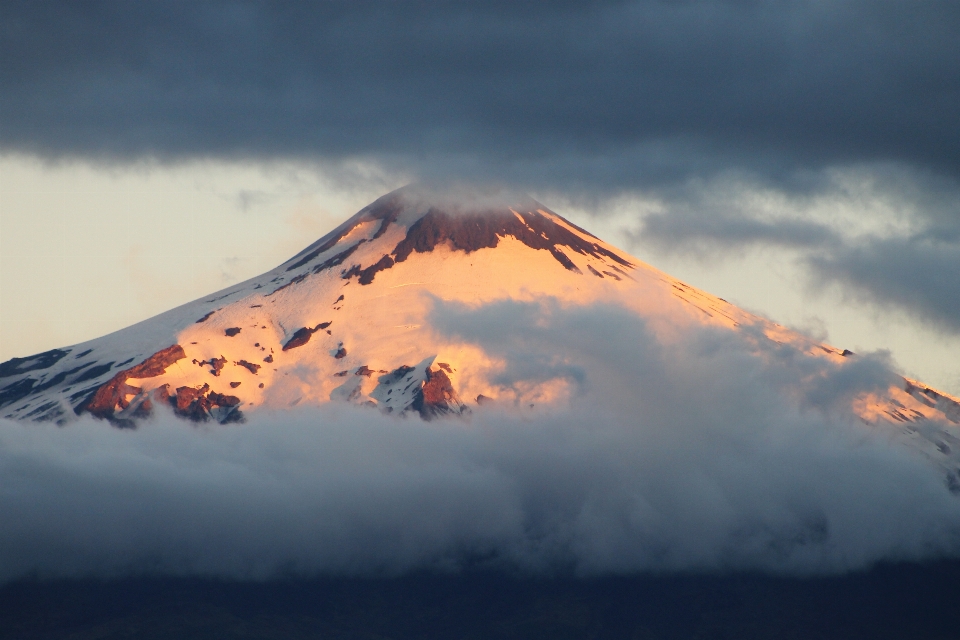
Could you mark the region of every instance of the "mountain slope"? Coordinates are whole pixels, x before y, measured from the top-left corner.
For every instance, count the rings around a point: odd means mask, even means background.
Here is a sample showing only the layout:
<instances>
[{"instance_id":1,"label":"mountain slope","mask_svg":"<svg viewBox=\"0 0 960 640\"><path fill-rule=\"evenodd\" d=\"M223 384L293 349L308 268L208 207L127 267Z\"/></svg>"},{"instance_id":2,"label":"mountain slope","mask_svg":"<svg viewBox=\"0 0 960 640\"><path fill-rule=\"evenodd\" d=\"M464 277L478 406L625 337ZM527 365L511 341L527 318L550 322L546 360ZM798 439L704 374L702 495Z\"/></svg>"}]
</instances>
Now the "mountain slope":
<instances>
[{"instance_id":1,"label":"mountain slope","mask_svg":"<svg viewBox=\"0 0 960 640\"><path fill-rule=\"evenodd\" d=\"M573 396L568 380L547 376L533 384L505 381L501 375L503 363L476 344L437 330L431 312L440 304L477 308L500 300L535 301L548 299L567 306L616 305L637 314L664 344L681 339L685 327L706 327L740 334L761 354L772 345L785 345L808 358L841 368L857 357L849 352L821 344L678 281L602 241L527 197L450 196L410 187L383 196L275 270L96 340L0 364L0 414L10 419L68 421L84 412L129 427L161 405L190 420L237 421L263 407L282 408L336 401L364 404L395 415L418 413L425 418L469 412L488 401L511 407L561 406ZM960 402L921 383L897 377L883 393L862 394L851 408L865 421L898 426L903 436L946 465L960 444L949 427L960 423Z\"/></svg>"}]
</instances>

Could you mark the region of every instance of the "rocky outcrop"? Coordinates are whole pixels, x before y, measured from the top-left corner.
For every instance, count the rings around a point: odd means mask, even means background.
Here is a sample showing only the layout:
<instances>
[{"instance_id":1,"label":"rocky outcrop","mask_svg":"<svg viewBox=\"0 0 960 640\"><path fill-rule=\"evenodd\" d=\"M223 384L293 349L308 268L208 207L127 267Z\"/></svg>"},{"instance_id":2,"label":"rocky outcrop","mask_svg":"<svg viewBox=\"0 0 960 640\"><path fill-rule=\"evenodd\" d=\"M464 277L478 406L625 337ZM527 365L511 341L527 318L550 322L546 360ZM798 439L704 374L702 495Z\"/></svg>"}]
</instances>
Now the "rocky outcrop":
<instances>
[{"instance_id":1,"label":"rocky outcrop","mask_svg":"<svg viewBox=\"0 0 960 640\"><path fill-rule=\"evenodd\" d=\"M233 337L241 333L241 328L237 327L231 327L233 328L229 328L225 329L225 335L229 337Z\"/></svg>"},{"instance_id":2,"label":"rocky outcrop","mask_svg":"<svg viewBox=\"0 0 960 640\"><path fill-rule=\"evenodd\" d=\"M388 269L394 265L394 261L389 255L384 255L378 262L358 272L360 285L366 285L372 283L377 272Z\"/></svg>"},{"instance_id":3,"label":"rocky outcrop","mask_svg":"<svg viewBox=\"0 0 960 640\"><path fill-rule=\"evenodd\" d=\"M68 354L70 350L53 349L45 352L22 358L13 358L0 364L0 378L10 377L24 373L48 368L52 366Z\"/></svg>"},{"instance_id":4,"label":"rocky outcrop","mask_svg":"<svg viewBox=\"0 0 960 640\"><path fill-rule=\"evenodd\" d=\"M14 403L32 394L40 393L63 383L71 375L94 365L96 361L91 361L65 371L60 371L46 380L41 373L40 378L25 377L0 389L0 407ZM82 373L71 382L77 382L93 378L85 378ZM101 367L92 367L102 375L105 371L102 365ZM33 410L26 416L35 415ZM106 370L113 366L110 362Z\"/></svg>"},{"instance_id":5,"label":"rocky outcrop","mask_svg":"<svg viewBox=\"0 0 960 640\"><path fill-rule=\"evenodd\" d=\"M78 383L85 382L89 380L93 380L107 373L112 369L114 362L110 362L103 364L91 367L72 380L73 383Z\"/></svg>"},{"instance_id":6,"label":"rocky outcrop","mask_svg":"<svg viewBox=\"0 0 960 640\"><path fill-rule=\"evenodd\" d=\"M130 379L140 379L161 376L169 366L181 359L185 358L184 350L180 345L176 344L155 353L139 364L116 374L111 380L101 386L75 409L76 413L88 412L93 415L102 418L111 418L117 410L125 409L130 405L127 396L136 396L141 393L142 388L126 383Z\"/></svg>"},{"instance_id":7,"label":"rocky outcrop","mask_svg":"<svg viewBox=\"0 0 960 640\"><path fill-rule=\"evenodd\" d=\"M391 255L385 255L376 263L365 268L355 265L343 275L344 280L358 275L361 285L372 284L377 273L404 261L413 253L427 253L439 246L448 246L451 250L469 253L485 248L495 248L503 237L513 237L532 249L548 251L566 269L579 274L580 270L563 249L582 255L615 262L625 267L635 266L601 244L572 231L579 228L557 216L566 225L557 223L553 218L537 210L522 212L505 209L463 214L451 214L436 208L431 208L410 227L404 239L397 244Z\"/></svg>"},{"instance_id":8,"label":"rocky outcrop","mask_svg":"<svg viewBox=\"0 0 960 640\"><path fill-rule=\"evenodd\" d=\"M261 367L261 365L249 362L245 360L240 360L234 363L236 365L245 368L252 373L256 375L258 371Z\"/></svg>"},{"instance_id":9,"label":"rocky outcrop","mask_svg":"<svg viewBox=\"0 0 960 640\"><path fill-rule=\"evenodd\" d=\"M312 328L304 327L297 330L286 344L283 344L282 351L285 351L302 346L308 343L313 333L321 329L325 329L332 324L332 320L327 322L323 322Z\"/></svg>"},{"instance_id":10,"label":"rocky outcrop","mask_svg":"<svg viewBox=\"0 0 960 640\"><path fill-rule=\"evenodd\" d=\"M426 369L426 379L413 401L411 408L419 413L423 419L428 420L437 417L450 414L460 415L467 409L454 389L452 383L444 370L438 367L437 369L430 368Z\"/></svg>"},{"instance_id":11,"label":"rocky outcrop","mask_svg":"<svg viewBox=\"0 0 960 640\"><path fill-rule=\"evenodd\" d=\"M199 387L192 387L186 386L177 388L175 394L171 399L176 414L191 420L201 422L212 418L221 423L240 421L242 417L238 408L241 402L240 398L212 391L207 383Z\"/></svg>"},{"instance_id":12,"label":"rocky outcrop","mask_svg":"<svg viewBox=\"0 0 960 640\"><path fill-rule=\"evenodd\" d=\"M952 422L960 424L960 402L918 382L907 379L904 379L904 391L922 403L943 413L946 418Z\"/></svg>"},{"instance_id":13,"label":"rocky outcrop","mask_svg":"<svg viewBox=\"0 0 960 640\"><path fill-rule=\"evenodd\" d=\"M210 372L218 378L227 361L227 359L221 355L220 358L211 358L210 360L202 361L195 360L191 361L199 366L209 365L212 368Z\"/></svg>"},{"instance_id":14,"label":"rocky outcrop","mask_svg":"<svg viewBox=\"0 0 960 640\"><path fill-rule=\"evenodd\" d=\"M403 199L401 195L393 193L380 198L363 209L353 219L313 245L307 248L295 262L287 267L287 271L291 271L308 263L332 248L357 227L367 222L380 219L380 225L370 240L375 240L382 236L390 224L395 221L403 209ZM345 255L341 253L314 268L314 273L341 263L349 254ZM367 240L362 240L348 250L350 253Z\"/></svg>"}]
</instances>

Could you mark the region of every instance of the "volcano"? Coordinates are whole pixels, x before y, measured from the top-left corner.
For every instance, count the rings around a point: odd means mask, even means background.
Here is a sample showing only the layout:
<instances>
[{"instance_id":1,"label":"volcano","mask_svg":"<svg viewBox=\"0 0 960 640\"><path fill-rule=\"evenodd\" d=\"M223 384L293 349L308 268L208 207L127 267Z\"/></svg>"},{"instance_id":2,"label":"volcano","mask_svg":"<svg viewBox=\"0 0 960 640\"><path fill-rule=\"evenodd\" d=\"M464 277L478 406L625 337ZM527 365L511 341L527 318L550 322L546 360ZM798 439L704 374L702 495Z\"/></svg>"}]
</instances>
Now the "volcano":
<instances>
[{"instance_id":1,"label":"volcano","mask_svg":"<svg viewBox=\"0 0 960 640\"><path fill-rule=\"evenodd\" d=\"M473 341L436 329L437 304L476 309L505 300L585 308L611 304L641 318L662 343L683 339L684 328L705 327L746 337L754 356L787 347L809 366L842 369L859 358L849 351L823 344L677 280L597 238L527 196L441 192L410 185L382 197L272 271L98 339L0 363L0 412L9 419L67 423L85 413L129 428L161 407L189 421L237 422L263 408L286 409L331 402L356 403L384 413L428 419L469 414L489 404L524 411L556 409L576 401L576 382L546 361L528 363L541 373L522 381L503 377L503 361ZM882 393L859 394L850 408L863 422L891 427L949 469L960 444L952 431L960 422L960 401L914 380L894 376Z\"/></svg>"}]
</instances>

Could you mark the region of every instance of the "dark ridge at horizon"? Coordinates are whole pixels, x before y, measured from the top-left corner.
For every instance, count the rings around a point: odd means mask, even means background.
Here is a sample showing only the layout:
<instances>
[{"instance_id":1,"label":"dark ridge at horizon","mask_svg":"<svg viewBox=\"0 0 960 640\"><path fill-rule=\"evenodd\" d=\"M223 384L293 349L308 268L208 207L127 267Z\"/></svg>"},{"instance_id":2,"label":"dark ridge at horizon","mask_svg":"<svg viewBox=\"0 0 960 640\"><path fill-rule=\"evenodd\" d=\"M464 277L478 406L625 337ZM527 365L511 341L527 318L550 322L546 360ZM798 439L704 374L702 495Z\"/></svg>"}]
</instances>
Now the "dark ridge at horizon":
<instances>
[{"instance_id":1,"label":"dark ridge at horizon","mask_svg":"<svg viewBox=\"0 0 960 640\"><path fill-rule=\"evenodd\" d=\"M285 579L251 582L190 578L130 578L119 580L25 580L0 587L0 640L43 640L66 637L108 640L123 638L238 638L261 637L352 639L377 637L403 640L428 637L440 640L471 637L580 639L584 637L682 639L705 637L729 637L741 640L819 638L823 640L939 640L956 637L960 615L953 598L960 575L960 560L917 564L895 563L841 576L803 578L760 575L754 573L642 575L584 579L569 576L532 578L489 572L468 572L458 575L421 573L402 577Z\"/></svg>"}]
</instances>

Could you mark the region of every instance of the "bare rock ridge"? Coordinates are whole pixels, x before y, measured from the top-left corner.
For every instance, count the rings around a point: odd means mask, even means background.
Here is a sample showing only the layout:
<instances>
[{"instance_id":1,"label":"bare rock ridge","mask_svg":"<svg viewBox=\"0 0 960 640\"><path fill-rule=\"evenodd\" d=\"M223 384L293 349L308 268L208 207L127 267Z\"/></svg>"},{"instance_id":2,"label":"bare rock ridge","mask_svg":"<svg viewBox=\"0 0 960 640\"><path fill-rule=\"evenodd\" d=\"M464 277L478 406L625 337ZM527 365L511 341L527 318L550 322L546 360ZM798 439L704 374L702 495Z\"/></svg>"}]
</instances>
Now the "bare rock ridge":
<instances>
[{"instance_id":1,"label":"bare rock ridge","mask_svg":"<svg viewBox=\"0 0 960 640\"><path fill-rule=\"evenodd\" d=\"M129 408L130 402L126 396L138 396L143 390L139 387L127 384L127 380L134 378L138 379L155 377L163 374L168 366L187 356L180 345L175 344L152 355L140 364L118 373L109 381L101 386L85 401L76 408L77 414L86 411L98 417L105 418L112 417L118 409L123 410Z\"/></svg>"},{"instance_id":2,"label":"bare rock ridge","mask_svg":"<svg viewBox=\"0 0 960 640\"><path fill-rule=\"evenodd\" d=\"M460 414L467 410L466 405L461 401L445 371L439 367L435 369L429 367L426 371L426 379L420 388L411 406L416 411L426 420L436 417L453 413Z\"/></svg>"},{"instance_id":3,"label":"bare rock ridge","mask_svg":"<svg viewBox=\"0 0 960 640\"><path fill-rule=\"evenodd\" d=\"M207 383L198 388L184 386L176 389L176 394L170 399L177 415L198 422L206 421L212 417L221 423L238 422L242 420L242 415L238 409L242 401L236 396L223 394L212 391Z\"/></svg>"},{"instance_id":4,"label":"bare rock ridge","mask_svg":"<svg viewBox=\"0 0 960 640\"><path fill-rule=\"evenodd\" d=\"M4 378L37 370L49 368L55 364L61 359L70 353L70 349L63 350L59 349L52 349L52 350L22 358L14 358L0 364L0 378Z\"/></svg>"},{"instance_id":5,"label":"bare rock ridge","mask_svg":"<svg viewBox=\"0 0 960 640\"><path fill-rule=\"evenodd\" d=\"M465 213L451 214L437 207L428 207L422 216L407 230L406 237L397 244L391 252L366 268L356 263L344 271L341 278L348 280L356 276L360 285L370 285L378 273L407 260L412 253L429 253L439 246L447 246L453 250L469 253L485 248L496 248L503 237L513 237L532 249L547 250L565 268L576 273L581 271L566 254L564 249L581 255L606 258L628 268L635 266L598 242L590 241L582 236L596 237L553 212L545 214L545 207L531 200L526 206L506 206ZM404 194L392 193L374 202L320 243L305 250L285 270L289 272L306 265L325 252L331 249L352 231L366 222L379 221L379 226L371 241L381 237L390 224L396 221L404 207ZM310 269L316 274L342 264L367 240L362 238L357 243ZM303 281L310 272L305 272L292 278L272 293ZM607 272L612 278L619 279L617 275ZM591 267L592 272L603 277Z\"/></svg>"},{"instance_id":6,"label":"bare rock ridge","mask_svg":"<svg viewBox=\"0 0 960 640\"><path fill-rule=\"evenodd\" d=\"M173 345L154 354L138 365L117 373L111 380L97 388L90 397L76 408L77 413L87 412L97 417L110 420L121 426L132 426L130 419L136 417L145 417L151 413L155 402L169 402L178 415L196 421L204 421L212 417L221 423L242 420L242 414L237 410L242 401L236 396L221 394L211 390L208 384L203 384L200 388L180 387L172 396L169 392L169 385L163 385L147 393L141 387L129 384L128 380L152 378L164 374L168 367L187 356L180 345Z\"/></svg>"}]
</instances>

